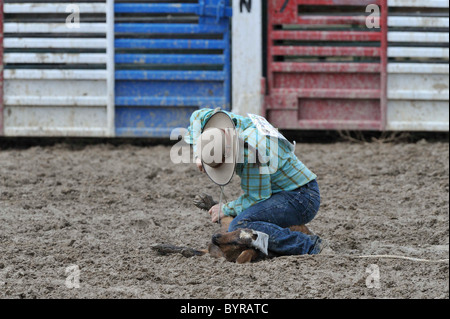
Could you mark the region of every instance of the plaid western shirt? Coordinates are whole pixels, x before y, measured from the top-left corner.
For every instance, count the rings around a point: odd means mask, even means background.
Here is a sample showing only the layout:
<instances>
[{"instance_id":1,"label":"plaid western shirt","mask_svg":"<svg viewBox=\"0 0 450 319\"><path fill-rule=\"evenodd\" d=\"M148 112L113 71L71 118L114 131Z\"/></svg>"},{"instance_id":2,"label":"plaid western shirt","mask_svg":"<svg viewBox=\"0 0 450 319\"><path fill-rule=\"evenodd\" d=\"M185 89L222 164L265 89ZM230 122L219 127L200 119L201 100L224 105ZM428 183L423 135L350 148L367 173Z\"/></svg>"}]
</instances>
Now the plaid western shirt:
<instances>
[{"instance_id":1,"label":"plaid western shirt","mask_svg":"<svg viewBox=\"0 0 450 319\"><path fill-rule=\"evenodd\" d=\"M224 112L229 115L234 122L239 138L243 140L244 150L240 157L236 166L236 174L241 178L241 186L243 193L239 198L224 205L223 210L224 214L230 216L236 216L253 205L269 198L274 194L283 191L293 191L318 177L312 172L297 158L292 149L290 144L282 140L270 140L260 133L250 118L234 114L229 112ZM215 111L211 109L201 109L194 112L191 117L188 132L185 137L186 142L193 145L194 154L197 154L196 146L196 142L202 131L203 127ZM266 160L258 162L257 158L261 158Z\"/></svg>"}]
</instances>

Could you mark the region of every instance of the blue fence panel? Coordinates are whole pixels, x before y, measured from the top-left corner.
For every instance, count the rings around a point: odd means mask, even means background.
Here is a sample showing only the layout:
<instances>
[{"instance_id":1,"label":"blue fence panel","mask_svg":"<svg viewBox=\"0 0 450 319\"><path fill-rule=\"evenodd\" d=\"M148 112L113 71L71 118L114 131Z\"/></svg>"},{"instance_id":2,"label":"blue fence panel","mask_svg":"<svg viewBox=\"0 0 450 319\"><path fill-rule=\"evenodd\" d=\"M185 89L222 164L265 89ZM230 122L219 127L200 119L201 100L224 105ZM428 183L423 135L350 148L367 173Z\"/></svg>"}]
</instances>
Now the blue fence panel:
<instances>
[{"instance_id":1,"label":"blue fence panel","mask_svg":"<svg viewBox=\"0 0 450 319\"><path fill-rule=\"evenodd\" d=\"M231 87L230 46L230 18L232 13L230 0L199 0L195 4L190 1L175 1L171 3L150 1L148 3L118 0L115 5L115 62L116 66L115 77L115 103L116 107L115 124L117 136L159 137L168 137L174 128L188 126L191 113L199 108L205 107L230 109Z\"/></svg>"}]
</instances>

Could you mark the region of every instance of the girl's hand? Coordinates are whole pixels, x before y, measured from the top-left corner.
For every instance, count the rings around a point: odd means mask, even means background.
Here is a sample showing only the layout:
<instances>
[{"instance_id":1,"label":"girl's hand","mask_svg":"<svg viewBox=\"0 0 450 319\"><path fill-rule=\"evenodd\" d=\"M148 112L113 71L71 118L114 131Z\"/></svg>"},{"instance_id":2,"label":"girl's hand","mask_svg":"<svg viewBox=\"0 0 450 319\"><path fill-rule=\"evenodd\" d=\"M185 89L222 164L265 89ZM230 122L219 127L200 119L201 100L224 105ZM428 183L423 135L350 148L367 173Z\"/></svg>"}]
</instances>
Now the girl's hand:
<instances>
[{"instance_id":1,"label":"girl's hand","mask_svg":"<svg viewBox=\"0 0 450 319\"><path fill-rule=\"evenodd\" d=\"M204 172L204 169L200 158L197 158L196 161L196 165L198 169L200 172Z\"/></svg>"},{"instance_id":2,"label":"girl's hand","mask_svg":"<svg viewBox=\"0 0 450 319\"><path fill-rule=\"evenodd\" d=\"M219 220L219 204L215 204L209 211L210 216L211 214L211 220L213 223L217 223ZM223 219L225 216L221 210L220 214L220 218Z\"/></svg>"}]
</instances>

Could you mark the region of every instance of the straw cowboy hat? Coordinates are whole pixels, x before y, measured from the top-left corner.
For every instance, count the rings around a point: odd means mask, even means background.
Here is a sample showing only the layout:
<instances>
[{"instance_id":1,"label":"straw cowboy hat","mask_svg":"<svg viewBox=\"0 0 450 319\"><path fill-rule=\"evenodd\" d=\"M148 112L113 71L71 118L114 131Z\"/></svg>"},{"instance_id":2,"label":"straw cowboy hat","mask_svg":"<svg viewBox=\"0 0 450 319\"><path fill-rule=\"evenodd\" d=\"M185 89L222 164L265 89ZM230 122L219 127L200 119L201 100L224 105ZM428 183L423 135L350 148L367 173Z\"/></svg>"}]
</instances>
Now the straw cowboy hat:
<instances>
[{"instance_id":1,"label":"straw cowboy hat","mask_svg":"<svg viewBox=\"0 0 450 319\"><path fill-rule=\"evenodd\" d=\"M222 111L216 111L207 121L198 140L198 155L202 162L203 167L206 173L212 181L220 186L225 186L230 182L234 174L236 166L238 150L238 143L235 125L229 115Z\"/></svg>"}]
</instances>

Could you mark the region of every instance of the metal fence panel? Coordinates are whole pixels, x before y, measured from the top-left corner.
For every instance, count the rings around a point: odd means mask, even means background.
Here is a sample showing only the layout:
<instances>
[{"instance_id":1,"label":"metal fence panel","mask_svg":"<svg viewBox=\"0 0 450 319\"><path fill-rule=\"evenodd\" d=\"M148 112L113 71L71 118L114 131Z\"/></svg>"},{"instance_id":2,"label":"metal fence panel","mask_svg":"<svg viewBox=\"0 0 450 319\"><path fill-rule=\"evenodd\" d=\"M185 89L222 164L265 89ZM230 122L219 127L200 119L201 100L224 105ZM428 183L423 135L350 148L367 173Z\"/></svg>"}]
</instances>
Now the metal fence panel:
<instances>
[{"instance_id":1,"label":"metal fence panel","mask_svg":"<svg viewBox=\"0 0 450 319\"><path fill-rule=\"evenodd\" d=\"M388 70L388 100L387 129L392 130L425 131L449 131L449 51L448 47L449 43L449 0L439 0L403 1L389 0L390 13L388 22L389 28L388 36L389 44L388 55L389 59Z\"/></svg>"},{"instance_id":2,"label":"metal fence panel","mask_svg":"<svg viewBox=\"0 0 450 319\"><path fill-rule=\"evenodd\" d=\"M229 1L217 0L181 1L142 1L138 3L134 1L118 0L115 5L115 45L116 49L115 60L116 65L115 103L116 107L115 122L117 136L135 136L168 137L173 128L188 126L190 114L199 107L215 107L230 108L231 67L230 62L230 25L229 18L232 13Z\"/></svg>"},{"instance_id":3,"label":"metal fence panel","mask_svg":"<svg viewBox=\"0 0 450 319\"><path fill-rule=\"evenodd\" d=\"M68 3L35 1L31 0L26 2L20 1L9 1L4 4L4 78L4 134L11 136L111 136L113 122L109 115L113 109L108 93L108 71L111 64L108 60L107 24L107 3L111 5L112 1L72 1Z\"/></svg>"},{"instance_id":4,"label":"metal fence panel","mask_svg":"<svg viewBox=\"0 0 450 319\"><path fill-rule=\"evenodd\" d=\"M265 105L265 111L271 122L281 129L342 129L383 130L385 122L386 94L386 32L387 9L385 1L323 0L319 1L305 0L286 1L282 0L269 0L268 5L268 27L267 80L268 84ZM379 25L372 29L367 26L368 14L365 7L370 4L377 4L382 17L373 19Z\"/></svg>"},{"instance_id":5,"label":"metal fence panel","mask_svg":"<svg viewBox=\"0 0 450 319\"><path fill-rule=\"evenodd\" d=\"M21 136L136 136L167 137L173 128L187 126L191 112L200 107L231 108L231 46L230 31L231 1L219 0L116 0L73 1L12 0L0 3L0 135ZM277 127L287 129L337 129L449 131L449 35L449 0L380 0L268 0L267 61L265 97L262 113ZM368 17L365 6L374 4L381 8L381 17L371 20L380 24L380 28L371 29L366 24ZM76 19L67 17L78 10L81 17L79 28L72 26ZM242 88L234 102L240 111L245 92Z\"/></svg>"},{"instance_id":6,"label":"metal fence panel","mask_svg":"<svg viewBox=\"0 0 450 319\"><path fill-rule=\"evenodd\" d=\"M3 1L0 1L0 136L4 135L3 134L3 92L4 90L3 85L4 81L3 64Z\"/></svg>"}]
</instances>

